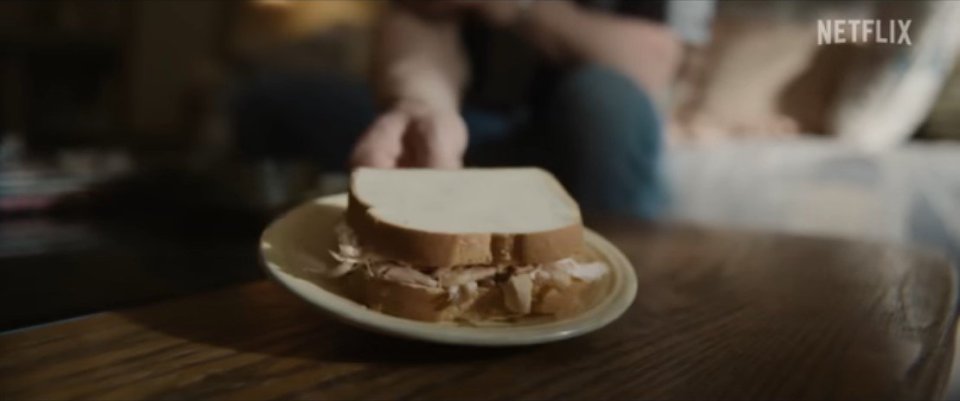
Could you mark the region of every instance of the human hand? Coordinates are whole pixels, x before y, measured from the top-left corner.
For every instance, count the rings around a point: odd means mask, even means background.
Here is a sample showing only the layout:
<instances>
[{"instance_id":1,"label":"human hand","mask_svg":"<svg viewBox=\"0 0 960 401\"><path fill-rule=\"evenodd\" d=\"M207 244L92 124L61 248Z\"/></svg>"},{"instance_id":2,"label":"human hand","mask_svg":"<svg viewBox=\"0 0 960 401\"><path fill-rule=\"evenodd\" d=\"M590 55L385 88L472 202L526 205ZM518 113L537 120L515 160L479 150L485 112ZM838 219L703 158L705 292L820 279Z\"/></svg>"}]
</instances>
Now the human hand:
<instances>
[{"instance_id":1,"label":"human hand","mask_svg":"<svg viewBox=\"0 0 960 401\"><path fill-rule=\"evenodd\" d=\"M378 117L361 137L354 148L351 160L352 167L361 166L383 168L405 167L452 168L462 167L462 158L467 146L467 130L465 122L456 109L436 106L414 101L401 101Z\"/></svg>"}]
</instances>

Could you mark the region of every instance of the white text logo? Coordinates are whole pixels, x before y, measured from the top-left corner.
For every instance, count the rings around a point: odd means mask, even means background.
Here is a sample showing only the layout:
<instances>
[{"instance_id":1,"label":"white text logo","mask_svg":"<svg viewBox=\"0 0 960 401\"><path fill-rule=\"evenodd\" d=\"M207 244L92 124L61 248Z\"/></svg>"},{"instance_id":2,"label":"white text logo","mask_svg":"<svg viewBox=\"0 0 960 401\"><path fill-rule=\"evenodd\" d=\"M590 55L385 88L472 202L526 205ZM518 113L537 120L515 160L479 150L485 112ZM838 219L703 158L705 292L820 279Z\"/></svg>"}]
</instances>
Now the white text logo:
<instances>
[{"instance_id":1,"label":"white text logo","mask_svg":"<svg viewBox=\"0 0 960 401\"><path fill-rule=\"evenodd\" d=\"M912 20L835 20L831 19L825 20L817 20L818 26L818 45L825 45L843 43L874 43L904 45L912 45L909 34L909 28Z\"/></svg>"}]
</instances>

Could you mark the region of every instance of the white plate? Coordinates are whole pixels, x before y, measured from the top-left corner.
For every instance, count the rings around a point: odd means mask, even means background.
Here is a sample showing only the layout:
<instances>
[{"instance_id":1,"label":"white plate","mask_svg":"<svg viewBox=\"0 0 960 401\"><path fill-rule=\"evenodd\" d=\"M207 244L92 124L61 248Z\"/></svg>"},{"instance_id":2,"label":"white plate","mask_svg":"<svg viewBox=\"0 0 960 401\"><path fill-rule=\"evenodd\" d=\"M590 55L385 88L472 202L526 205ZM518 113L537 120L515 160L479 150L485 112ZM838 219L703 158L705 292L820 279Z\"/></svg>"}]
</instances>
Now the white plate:
<instances>
[{"instance_id":1,"label":"white plate","mask_svg":"<svg viewBox=\"0 0 960 401\"><path fill-rule=\"evenodd\" d=\"M345 193L316 199L298 206L270 224L261 236L260 250L267 272L281 284L293 293L337 318L353 325L391 335L439 343L485 346L501 346L535 344L566 339L596 330L610 323L623 314L634 301L637 285L635 273L627 258L609 242L591 230L585 230L585 241L590 251L610 266L612 273L603 284L607 286L587 310L568 319L544 321L531 321L507 325L478 327L449 323L428 323L390 316L369 309L340 294L334 281L326 279L314 272L333 262L328 251L336 243L333 228L344 212L347 202Z\"/></svg>"}]
</instances>

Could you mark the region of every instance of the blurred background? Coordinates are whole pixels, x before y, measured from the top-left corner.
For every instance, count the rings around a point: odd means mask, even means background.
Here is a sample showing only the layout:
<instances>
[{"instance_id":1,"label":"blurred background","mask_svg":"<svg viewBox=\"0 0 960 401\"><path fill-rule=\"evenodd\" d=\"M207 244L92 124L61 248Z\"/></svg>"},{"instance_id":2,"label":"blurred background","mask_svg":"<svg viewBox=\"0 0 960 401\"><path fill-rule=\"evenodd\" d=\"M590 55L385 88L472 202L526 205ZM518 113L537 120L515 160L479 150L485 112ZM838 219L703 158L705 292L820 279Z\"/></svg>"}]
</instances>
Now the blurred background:
<instances>
[{"instance_id":1,"label":"blurred background","mask_svg":"<svg viewBox=\"0 0 960 401\"><path fill-rule=\"evenodd\" d=\"M384 3L369 1L295 1L273 0L221 1L48 1L0 1L0 301L4 305L0 329L9 329L261 278L257 263L256 237L272 216L299 200L344 189L345 171L320 172L317 166L327 161L264 154L238 145L238 99L273 75L324 75L330 82L363 83L367 76L372 28ZM667 219L687 223L916 244L937 249L960 261L960 72L955 63L960 44L960 2L745 2L717 2L709 41L687 44L687 59L670 106L666 171L672 196ZM912 18L911 46L867 46L855 44L816 46L817 18Z\"/></svg>"}]
</instances>

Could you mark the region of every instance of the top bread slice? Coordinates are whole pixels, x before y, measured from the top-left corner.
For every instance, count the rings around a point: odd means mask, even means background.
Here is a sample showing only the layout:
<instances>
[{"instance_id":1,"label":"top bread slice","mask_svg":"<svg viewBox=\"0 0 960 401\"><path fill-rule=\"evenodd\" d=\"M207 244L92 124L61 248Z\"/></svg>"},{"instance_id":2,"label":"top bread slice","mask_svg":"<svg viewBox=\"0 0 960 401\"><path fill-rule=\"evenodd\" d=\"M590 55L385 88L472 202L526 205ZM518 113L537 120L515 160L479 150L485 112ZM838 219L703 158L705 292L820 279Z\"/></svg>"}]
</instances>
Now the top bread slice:
<instances>
[{"instance_id":1,"label":"top bread slice","mask_svg":"<svg viewBox=\"0 0 960 401\"><path fill-rule=\"evenodd\" d=\"M356 232L361 245L384 257L422 266L444 266L506 264L527 265L551 262L572 256L580 251L583 240L581 215L577 204L550 173L538 168L504 168L445 170L421 169L378 169L362 168L354 171L351 177L347 222Z\"/></svg>"}]
</instances>

